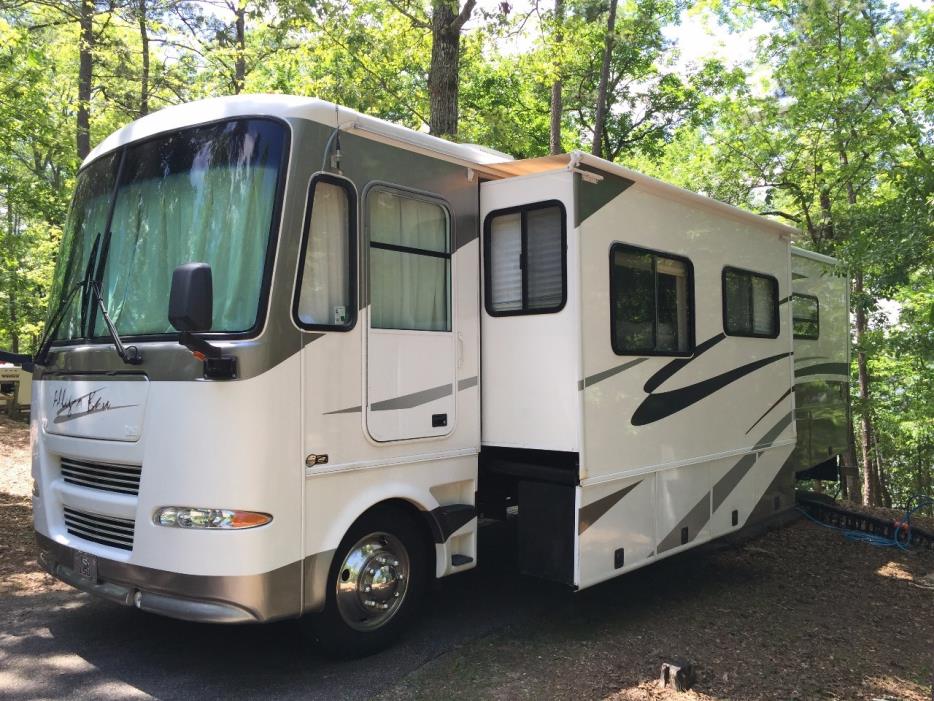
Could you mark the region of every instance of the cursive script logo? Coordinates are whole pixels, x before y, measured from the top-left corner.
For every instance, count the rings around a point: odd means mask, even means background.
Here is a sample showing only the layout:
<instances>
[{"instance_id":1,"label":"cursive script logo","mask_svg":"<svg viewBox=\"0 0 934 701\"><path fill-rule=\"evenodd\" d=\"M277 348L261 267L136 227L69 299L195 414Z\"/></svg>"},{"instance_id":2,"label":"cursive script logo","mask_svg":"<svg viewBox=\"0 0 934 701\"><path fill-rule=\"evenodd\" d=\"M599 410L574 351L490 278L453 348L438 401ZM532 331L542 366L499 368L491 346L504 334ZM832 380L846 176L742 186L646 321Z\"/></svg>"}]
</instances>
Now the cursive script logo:
<instances>
[{"instance_id":1,"label":"cursive script logo","mask_svg":"<svg viewBox=\"0 0 934 701\"><path fill-rule=\"evenodd\" d=\"M85 394L77 396L72 396L67 388L62 388L54 391L52 399L52 405L56 412L54 423L58 424L93 414L130 407L137 405L122 405L116 406L104 397L102 388L95 389Z\"/></svg>"}]
</instances>

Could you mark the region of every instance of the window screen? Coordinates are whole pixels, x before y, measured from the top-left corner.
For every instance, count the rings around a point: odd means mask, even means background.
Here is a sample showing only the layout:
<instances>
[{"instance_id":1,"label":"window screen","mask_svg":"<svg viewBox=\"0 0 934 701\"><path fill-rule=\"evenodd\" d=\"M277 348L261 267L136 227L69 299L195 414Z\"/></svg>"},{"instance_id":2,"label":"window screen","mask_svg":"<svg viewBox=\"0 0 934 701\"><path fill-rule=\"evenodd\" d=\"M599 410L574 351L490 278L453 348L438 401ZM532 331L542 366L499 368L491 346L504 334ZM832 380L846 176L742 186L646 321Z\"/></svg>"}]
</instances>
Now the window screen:
<instances>
[{"instance_id":1,"label":"window screen","mask_svg":"<svg viewBox=\"0 0 934 701\"><path fill-rule=\"evenodd\" d=\"M566 298L566 235L564 206L557 202L544 202L493 213L487 218L485 247L486 261L486 307L491 316L556 312L563 308Z\"/></svg>"},{"instance_id":2,"label":"window screen","mask_svg":"<svg viewBox=\"0 0 934 701\"><path fill-rule=\"evenodd\" d=\"M771 338L778 337L778 281L774 277L734 268L725 268L722 276L723 298L724 328L726 335Z\"/></svg>"},{"instance_id":3,"label":"window screen","mask_svg":"<svg viewBox=\"0 0 934 701\"><path fill-rule=\"evenodd\" d=\"M611 275L610 286L612 347L617 354L647 354L678 355L690 353L693 347L692 309L693 301L693 268L689 260L615 243L611 250Z\"/></svg>"},{"instance_id":4,"label":"window screen","mask_svg":"<svg viewBox=\"0 0 934 701\"><path fill-rule=\"evenodd\" d=\"M809 295L792 294L793 331L795 339L802 339L817 340L819 336L819 298Z\"/></svg>"},{"instance_id":5,"label":"window screen","mask_svg":"<svg viewBox=\"0 0 934 701\"><path fill-rule=\"evenodd\" d=\"M442 331L451 331L451 310L450 295L451 273L449 219L446 210L438 203L382 188L372 190L367 199L370 248L369 268L371 323L372 328Z\"/></svg>"},{"instance_id":6,"label":"window screen","mask_svg":"<svg viewBox=\"0 0 934 701\"><path fill-rule=\"evenodd\" d=\"M300 327L348 329L354 324L356 305L353 297L355 260L355 208L353 191L347 182L331 176L320 176L311 183L300 266L300 283L295 315Z\"/></svg>"}]
</instances>

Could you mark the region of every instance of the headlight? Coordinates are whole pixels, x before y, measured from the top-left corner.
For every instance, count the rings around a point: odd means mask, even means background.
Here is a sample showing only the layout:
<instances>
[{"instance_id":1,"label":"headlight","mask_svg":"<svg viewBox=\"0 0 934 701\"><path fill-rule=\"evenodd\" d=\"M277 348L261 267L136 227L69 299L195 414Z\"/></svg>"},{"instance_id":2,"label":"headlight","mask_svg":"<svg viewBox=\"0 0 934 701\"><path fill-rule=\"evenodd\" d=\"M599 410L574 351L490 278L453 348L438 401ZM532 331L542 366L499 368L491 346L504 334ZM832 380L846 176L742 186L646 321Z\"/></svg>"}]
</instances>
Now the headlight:
<instances>
[{"instance_id":1,"label":"headlight","mask_svg":"<svg viewBox=\"0 0 934 701\"><path fill-rule=\"evenodd\" d=\"M257 512L222 509L182 507L170 506L158 509L154 515L154 523L161 526L196 529L244 529L258 527L269 523L272 519L271 515Z\"/></svg>"}]
</instances>

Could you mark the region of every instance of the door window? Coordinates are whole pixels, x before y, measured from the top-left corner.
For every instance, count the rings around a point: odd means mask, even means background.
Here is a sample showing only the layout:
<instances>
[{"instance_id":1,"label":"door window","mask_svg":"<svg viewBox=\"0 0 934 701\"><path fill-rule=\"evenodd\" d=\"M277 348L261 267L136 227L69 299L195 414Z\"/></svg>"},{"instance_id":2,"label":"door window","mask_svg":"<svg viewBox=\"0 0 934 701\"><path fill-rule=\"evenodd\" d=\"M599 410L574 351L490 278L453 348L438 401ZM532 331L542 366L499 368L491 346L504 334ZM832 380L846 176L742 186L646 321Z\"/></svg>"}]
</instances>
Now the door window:
<instances>
[{"instance_id":1,"label":"door window","mask_svg":"<svg viewBox=\"0 0 934 701\"><path fill-rule=\"evenodd\" d=\"M566 242L565 211L561 203L553 201L533 204L492 213L487 219L485 230L486 306L488 313L494 316L556 312L563 308L566 298Z\"/></svg>"},{"instance_id":2,"label":"door window","mask_svg":"<svg viewBox=\"0 0 934 701\"><path fill-rule=\"evenodd\" d=\"M451 331L451 264L449 219L446 209L436 202L384 188L376 188L367 197L370 248L369 265L371 324L372 328L430 331Z\"/></svg>"}]
</instances>

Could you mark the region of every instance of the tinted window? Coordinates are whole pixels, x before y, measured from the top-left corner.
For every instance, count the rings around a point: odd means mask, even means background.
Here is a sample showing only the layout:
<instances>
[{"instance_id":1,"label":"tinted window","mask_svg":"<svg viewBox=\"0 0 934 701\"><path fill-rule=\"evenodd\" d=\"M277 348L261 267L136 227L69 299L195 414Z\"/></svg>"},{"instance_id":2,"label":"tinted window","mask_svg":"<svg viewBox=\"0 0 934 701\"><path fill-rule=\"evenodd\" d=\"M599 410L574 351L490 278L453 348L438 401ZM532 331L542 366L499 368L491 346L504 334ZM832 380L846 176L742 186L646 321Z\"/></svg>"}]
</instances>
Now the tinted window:
<instances>
[{"instance_id":1,"label":"tinted window","mask_svg":"<svg viewBox=\"0 0 934 701\"><path fill-rule=\"evenodd\" d=\"M815 340L819 338L819 305L818 298L813 296L794 294L792 298L792 306L794 338Z\"/></svg>"},{"instance_id":2,"label":"tinted window","mask_svg":"<svg viewBox=\"0 0 934 701\"><path fill-rule=\"evenodd\" d=\"M727 335L736 336L775 338L778 334L778 281L775 277L734 268L724 268L722 281L724 329Z\"/></svg>"},{"instance_id":3,"label":"tinted window","mask_svg":"<svg viewBox=\"0 0 934 701\"><path fill-rule=\"evenodd\" d=\"M616 243L611 250L611 330L613 350L618 354L688 354L693 346L692 312L693 270L688 260Z\"/></svg>"}]
</instances>

